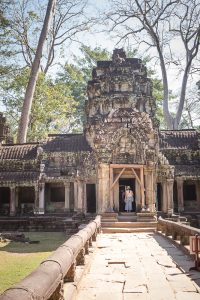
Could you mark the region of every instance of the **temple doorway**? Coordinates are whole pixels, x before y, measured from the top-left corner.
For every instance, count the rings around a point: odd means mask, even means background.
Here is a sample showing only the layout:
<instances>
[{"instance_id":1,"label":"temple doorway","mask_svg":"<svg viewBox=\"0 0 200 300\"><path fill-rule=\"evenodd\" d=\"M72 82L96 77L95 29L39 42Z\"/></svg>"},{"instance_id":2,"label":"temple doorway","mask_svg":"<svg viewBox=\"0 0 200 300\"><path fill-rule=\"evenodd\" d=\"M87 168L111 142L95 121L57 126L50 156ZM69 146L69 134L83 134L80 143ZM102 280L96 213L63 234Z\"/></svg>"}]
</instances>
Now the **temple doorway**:
<instances>
[{"instance_id":1,"label":"temple doorway","mask_svg":"<svg viewBox=\"0 0 200 300\"><path fill-rule=\"evenodd\" d=\"M126 186L130 186L134 193L135 202L133 206L133 211L140 210L144 205L144 165L137 165L117 164L111 164L110 167L110 194L109 192L110 200L109 204L111 210L118 212L124 212L125 206L123 199L123 194Z\"/></svg>"},{"instance_id":2,"label":"temple doorway","mask_svg":"<svg viewBox=\"0 0 200 300\"><path fill-rule=\"evenodd\" d=\"M119 212L124 212L125 210L125 204L124 199L126 187L130 186L130 187L134 194L134 199L136 198L135 195L135 179L133 178L119 178ZM133 210L134 212L136 211L136 207L135 202L134 200L133 206Z\"/></svg>"},{"instance_id":3,"label":"temple doorway","mask_svg":"<svg viewBox=\"0 0 200 300\"><path fill-rule=\"evenodd\" d=\"M0 215L9 215L10 211L10 188L8 187L0 187Z\"/></svg>"},{"instance_id":4,"label":"temple doorway","mask_svg":"<svg viewBox=\"0 0 200 300\"><path fill-rule=\"evenodd\" d=\"M87 212L90 213L96 213L96 188L95 184L86 184L86 188L87 204Z\"/></svg>"}]
</instances>

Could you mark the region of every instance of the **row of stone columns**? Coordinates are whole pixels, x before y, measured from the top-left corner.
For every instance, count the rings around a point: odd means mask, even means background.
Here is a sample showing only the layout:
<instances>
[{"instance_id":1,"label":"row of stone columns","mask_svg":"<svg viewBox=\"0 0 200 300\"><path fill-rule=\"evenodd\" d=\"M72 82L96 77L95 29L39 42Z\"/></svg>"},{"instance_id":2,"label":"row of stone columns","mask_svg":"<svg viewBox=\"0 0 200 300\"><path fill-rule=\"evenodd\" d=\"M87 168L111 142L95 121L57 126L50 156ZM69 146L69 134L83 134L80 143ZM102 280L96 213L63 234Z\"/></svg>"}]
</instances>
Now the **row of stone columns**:
<instances>
[{"instance_id":1,"label":"row of stone columns","mask_svg":"<svg viewBox=\"0 0 200 300\"><path fill-rule=\"evenodd\" d=\"M44 212L44 208L45 202L44 198L45 184L43 183L41 184L40 182L39 186L39 190L37 185L34 186L35 190L35 207L38 207L41 212ZM9 211L10 216L14 216L16 213L16 209L18 206L18 187L16 186L10 186L10 213Z\"/></svg>"},{"instance_id":2,"label":"row of stone columns","mask_svg":"<svg viewBox=\"0 0 200 300\"><path fill-rule=\"evenodd\" d=\"M77 210L84 210L84 206L86 194L85 189L86 191L85 184L81 181L76 181L74 185L75 206L74 209ZM35 200L34 207L35 205L35 210L42 214L44 213L45 209L45 183L43 182L38 185L34 185L35 193ZM16 209L18 206L18 194L17 187L15 186L10 186L10 216L14 216L16 213ZM64 182L65 194L65 202L64 207L65 211L69 211L70 209L70 182Z\"/></svg>"}]
</instances>

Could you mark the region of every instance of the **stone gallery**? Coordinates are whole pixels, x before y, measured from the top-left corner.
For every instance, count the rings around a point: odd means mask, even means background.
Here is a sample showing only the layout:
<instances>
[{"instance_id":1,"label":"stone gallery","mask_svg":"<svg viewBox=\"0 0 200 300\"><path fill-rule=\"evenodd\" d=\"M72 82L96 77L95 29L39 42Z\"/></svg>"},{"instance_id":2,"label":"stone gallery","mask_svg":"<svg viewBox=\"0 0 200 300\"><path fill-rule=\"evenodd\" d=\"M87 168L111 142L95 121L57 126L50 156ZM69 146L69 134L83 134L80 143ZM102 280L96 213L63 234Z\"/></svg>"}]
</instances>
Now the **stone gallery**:
<instances>
[{"instance_id":1,"label":"stone gallery","mask_svg":"<svg viewBox=\"0 0 200 300\"><path fill-rule=\"evenodd\" d=\"M200 133L195 130L159 130L159 123L156 117L156 104L152 94L152 82L147 76L147 70L140 59L132 58L127 58L123 49L115 49L111 61L97 61L97 67L93 69L92 78L87 87L88 99L85 104L86 120L82 134L53 134L43 141L37 143L11 144L8 140L8 129L4 116L0 115L0 215L20 215L76 212L90 213L119 212L124 211L124 201L123 197L126 187L130 186L134 194L135 202L132 210L136 212L147 211L161 211L167 214L174 212L200 212L200 160L199 141Z\"/></svg>"}]
</instances>

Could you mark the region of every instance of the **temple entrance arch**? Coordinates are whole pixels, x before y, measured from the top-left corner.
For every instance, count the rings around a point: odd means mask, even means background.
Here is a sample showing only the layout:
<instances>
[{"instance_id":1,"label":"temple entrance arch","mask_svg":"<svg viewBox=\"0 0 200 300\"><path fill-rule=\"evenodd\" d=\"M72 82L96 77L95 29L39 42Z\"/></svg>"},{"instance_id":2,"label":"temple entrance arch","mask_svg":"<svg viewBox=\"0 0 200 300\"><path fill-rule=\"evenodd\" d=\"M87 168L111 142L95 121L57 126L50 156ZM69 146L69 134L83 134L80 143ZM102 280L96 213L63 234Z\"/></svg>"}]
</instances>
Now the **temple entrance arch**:
<instances>
[{"instance_id":1,"label":"temple entrance arch","mask_svg":"<svg viewBox=\"0 0 200 300\"><path fill-rule=\"evenodd\" d=\"M120 200L120 183L122 179L131 180L133 185L132 188L135 193L136 204L139 208L144 207L145 203L144 196L144 167L143 165L121 164L110 164L110 185L109 183L110 189L110 206L111 210L120 211L122 211L122 204Z\"/></svg>"}]
</instances>

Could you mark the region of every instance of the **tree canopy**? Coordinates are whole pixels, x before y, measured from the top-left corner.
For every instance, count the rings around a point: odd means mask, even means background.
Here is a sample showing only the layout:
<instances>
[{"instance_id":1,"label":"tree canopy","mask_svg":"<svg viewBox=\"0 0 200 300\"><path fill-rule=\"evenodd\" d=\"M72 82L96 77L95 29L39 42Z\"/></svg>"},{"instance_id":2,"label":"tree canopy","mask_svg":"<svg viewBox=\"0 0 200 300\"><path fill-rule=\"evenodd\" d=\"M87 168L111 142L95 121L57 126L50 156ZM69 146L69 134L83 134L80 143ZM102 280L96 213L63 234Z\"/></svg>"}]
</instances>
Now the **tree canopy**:
<instances>
[{"instance_id":1,"label":"tree canopy","mask_svg":"<svg viewBox=\"0 0 200 300\"><path fill-rule=\"evenodd\" d=\"M92 69L98 60L105 60L110 59L113 48L123 46L130 57L138 57L148 64L149 75L152 79L154 87L153 92L157 102L157 114L160 120L161 128L186 128L198 126L199 122L199 97L196 82L200 80L197 75L199 71L199 40L200 36L199 25L199 9L200 3L196 0L187 1L169 0L160 1L154 0L147 1L143 0L126 1L111 0L107 3L103 0L101 7L102 14L99 19L95 14L94 3L78 0L72 2L67 0L57 0L56 9L44 47L44 51L40 63L39 75L32 107L28 132L28 140L39 140L51 132L78 132L82 131L84 120L84 103L87 98L86 91L87 82L91 77ZM9 119L13 133L16 135L25 92L37 47L38 40L44 20L48 0L41 1L25 0L0 0L0 40L1 44L0 55L0 87L1 105ZM100 32L104 32L104 38L109 30L109 41L113 46L108 51L107 44L98 39ZM178 78L179 89L174 92L171 85L173 82L172 78ZM84 45L88 32L90 32L90 44ZM68 54L70 50L75 53L72 57ZM157 67L160 66L161 73Z\"/></svg>"}]
</instances>

